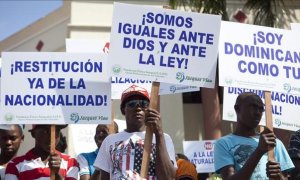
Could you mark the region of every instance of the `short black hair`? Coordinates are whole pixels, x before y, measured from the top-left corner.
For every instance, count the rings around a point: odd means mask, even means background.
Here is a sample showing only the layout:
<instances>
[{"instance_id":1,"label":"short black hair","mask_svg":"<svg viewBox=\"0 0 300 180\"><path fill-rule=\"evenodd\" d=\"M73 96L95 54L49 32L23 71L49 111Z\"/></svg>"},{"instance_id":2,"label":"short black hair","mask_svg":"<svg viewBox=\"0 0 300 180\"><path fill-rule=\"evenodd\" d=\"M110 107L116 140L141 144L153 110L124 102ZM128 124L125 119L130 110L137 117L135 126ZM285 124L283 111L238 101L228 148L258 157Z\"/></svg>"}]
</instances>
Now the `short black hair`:
<instances>
[{"instance_id":1,"label":"short black hair","mask_svg":"<svg viewBox=\"0 0 300 180\"><path fill-rule=\"evenodd\" d=\"M247 98L252 96L253 97L257 99L263 104L263 103L260 97L256 94L252 92L244 92L240 94L239 95L236 100L234 107L236 107L240 106L240 104L244 102Z\"/></svg>"}]
</instances>

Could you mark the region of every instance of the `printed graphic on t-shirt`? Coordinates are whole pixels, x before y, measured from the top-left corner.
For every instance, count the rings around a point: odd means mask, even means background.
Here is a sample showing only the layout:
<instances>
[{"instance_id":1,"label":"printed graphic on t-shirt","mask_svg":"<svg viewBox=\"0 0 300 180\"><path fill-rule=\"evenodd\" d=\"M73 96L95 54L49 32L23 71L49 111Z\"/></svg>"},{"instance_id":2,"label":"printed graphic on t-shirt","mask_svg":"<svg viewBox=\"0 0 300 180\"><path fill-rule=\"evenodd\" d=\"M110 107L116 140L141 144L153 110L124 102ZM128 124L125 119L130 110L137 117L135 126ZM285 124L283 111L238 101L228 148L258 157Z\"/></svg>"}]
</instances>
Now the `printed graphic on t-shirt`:
<instances>
[{"instance_id":1,"label":"printed graphic on t-shirt","mask_svg":"<svg viewBox=\"0 0 300 180\"><path fill-rule=\"evenodd\" d=\"M115 145L110 147L110 153L112 160L113 165L112 174L112 178L115 179L131 179L140 176L137 174L140 174L142 161L144 145L144 140L139 140L135 142L133 142L131 138L128 142L120 141L116 143L115 144ZM155 161L156 157L155 155L156 149L154 144L152 144L152 148L150 156L150 162L148 172L149 179L152 179L155 175ZM126 174L121 173L126 171Z\"/></svg>"},{"instance_id":2,"label":"printed graphic on t-shirt","mask_svg":"<svg viewBox=\"0 0 300 180\"><path fill-rule=\"evenodd\" d=\"M250 145L242 144L234 147L233 150L234 158L239 167L243 167L246 162L251 155L255 150L256 147ZM260 163L258 163L254 171L253 172L252 177L256 177L254 178L260 180L264 179L260 174L259 172L260 168Z\"/></svg>"}]
</instances>

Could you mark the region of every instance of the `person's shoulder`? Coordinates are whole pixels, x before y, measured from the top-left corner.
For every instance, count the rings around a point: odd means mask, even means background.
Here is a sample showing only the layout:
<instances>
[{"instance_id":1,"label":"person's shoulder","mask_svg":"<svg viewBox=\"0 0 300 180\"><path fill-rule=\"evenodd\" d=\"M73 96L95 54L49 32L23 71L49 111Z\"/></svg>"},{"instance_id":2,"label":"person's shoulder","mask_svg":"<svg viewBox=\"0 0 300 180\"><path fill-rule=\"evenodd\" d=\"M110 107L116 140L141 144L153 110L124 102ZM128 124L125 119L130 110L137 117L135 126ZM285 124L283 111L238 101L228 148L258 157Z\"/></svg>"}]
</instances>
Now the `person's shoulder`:
<instances>
[{"instance_id":1,"label":"person's shoulder","mask_svg":"<svg viewBox=\"0 0 300 180\"><path fill-rule=\"evenodd\" d=\"M216 143L218 143L230 140L234 138L236 138L240 137L232 134L228 134L228 135L223 136L216 140Z\"/></svg>"},{"instance_id":2,"label":"person's shoulder","mask_svg":"<svg viewBox=\"0 0 300 180\"><path fill-rule=\"evenodd\" d=\"M25 155L20 155L22 156L18 156L16 157L11 160L10 161L9 163L19 164L20 163L28 160L27 156Z\"/></svg>"},{"instance_id":3,"label":"person's shoulder","mask_svg":"<svg viewBox=\"0 0 300 180\"><path fill-rule=\"evenodd\" d=\"M94 154L97 150L96 151L86 152L81 153L77 156L88 156Z\"/></svg>"},{"instance_id":4,"label":"person's shoulder","mask_svg":"<svg viewBox=\"0 0 300 180\"><path fill-rule=\"evenodd\" d=\"M104 140L102 144L102 145L105 144L109 144L114 143L114 141L122 139L126 139L128 137L128 133L124 132L126 131L122 131L120 132L112 134L109 134Z\"/></svg>"},{"instance_id":5,"label":"person's shoulder","mask_svg":"<svg viewBox=\"0 0 300 180\"><path fill-rule=\"evenodd\" d=\"M103 140L110 139L124 136L124 131L121 131L121 132L110 134Z\"/></svg>"}]
</instances>

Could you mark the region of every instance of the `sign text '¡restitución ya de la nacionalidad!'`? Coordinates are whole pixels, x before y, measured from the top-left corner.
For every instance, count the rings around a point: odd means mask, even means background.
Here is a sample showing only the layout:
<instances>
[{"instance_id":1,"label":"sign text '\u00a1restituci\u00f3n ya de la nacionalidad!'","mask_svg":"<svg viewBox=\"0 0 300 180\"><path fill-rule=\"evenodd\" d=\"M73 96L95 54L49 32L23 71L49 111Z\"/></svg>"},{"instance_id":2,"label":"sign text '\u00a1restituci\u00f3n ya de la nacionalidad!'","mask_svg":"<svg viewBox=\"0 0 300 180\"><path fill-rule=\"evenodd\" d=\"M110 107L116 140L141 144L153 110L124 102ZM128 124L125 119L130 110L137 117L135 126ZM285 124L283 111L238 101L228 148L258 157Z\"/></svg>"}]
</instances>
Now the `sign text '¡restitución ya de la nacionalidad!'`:
<instances>
[{"instance_id":1,"label":"sign text '\u00a1restituci\u00f3n ya de la nacionalidad!'","mask_svg":"<svg viewBox=\"0 0 300 180\"><path fill-rule=\"evenodd\" d=\"M58 106L107 106L107 95L94 95L72 94L74 95L66 94L60 95L46 94L48 95L40 94L41 95L36 94L14 95L5 95L5 105L16 106ZM68 73L72 72L97 73L102 73L102 62L92 62L88 61L84 62L57 61L17 61L11 65L11 75L18 73L47 72L53 73L54 72L61 72ZM48 78L46 81L41 78L27 78L29 85L30 89L76 89L87 89L83 78L79 78L79 80L75 80L72 78L69 79L68 84L65 78Z\"/></svg>"}]
</instances>

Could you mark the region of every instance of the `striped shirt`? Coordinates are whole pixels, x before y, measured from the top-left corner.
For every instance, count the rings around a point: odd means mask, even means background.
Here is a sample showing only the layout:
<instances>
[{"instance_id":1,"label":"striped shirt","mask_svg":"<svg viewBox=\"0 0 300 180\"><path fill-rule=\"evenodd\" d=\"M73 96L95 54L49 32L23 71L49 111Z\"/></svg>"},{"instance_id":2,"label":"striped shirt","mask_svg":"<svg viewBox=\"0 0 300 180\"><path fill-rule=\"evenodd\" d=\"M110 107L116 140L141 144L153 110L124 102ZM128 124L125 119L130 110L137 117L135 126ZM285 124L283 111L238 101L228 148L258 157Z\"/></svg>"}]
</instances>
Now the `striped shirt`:
<instances>
[{"instance_id":1,"label":"striped shirt","mask_svg":"<svg viewBox=\"0 0 300 180\"><path fill-rule=\"evenodd\" d=\"M7 166L5 173L5 179L8 180L16 180L14 179L25 180L34 179L43 180L50 179L50 169L48 163L48 161L45 165L44 163L41 159L41 158L34 154L33 149L32 149L24 155L19 157L14 158ZM61 157L60 174L67 180L73 180L77 179L79 170L79 166L76 160L65 154L59 153L61 152L56 151L57 154Z\"/></svg>"}]
</instances>

